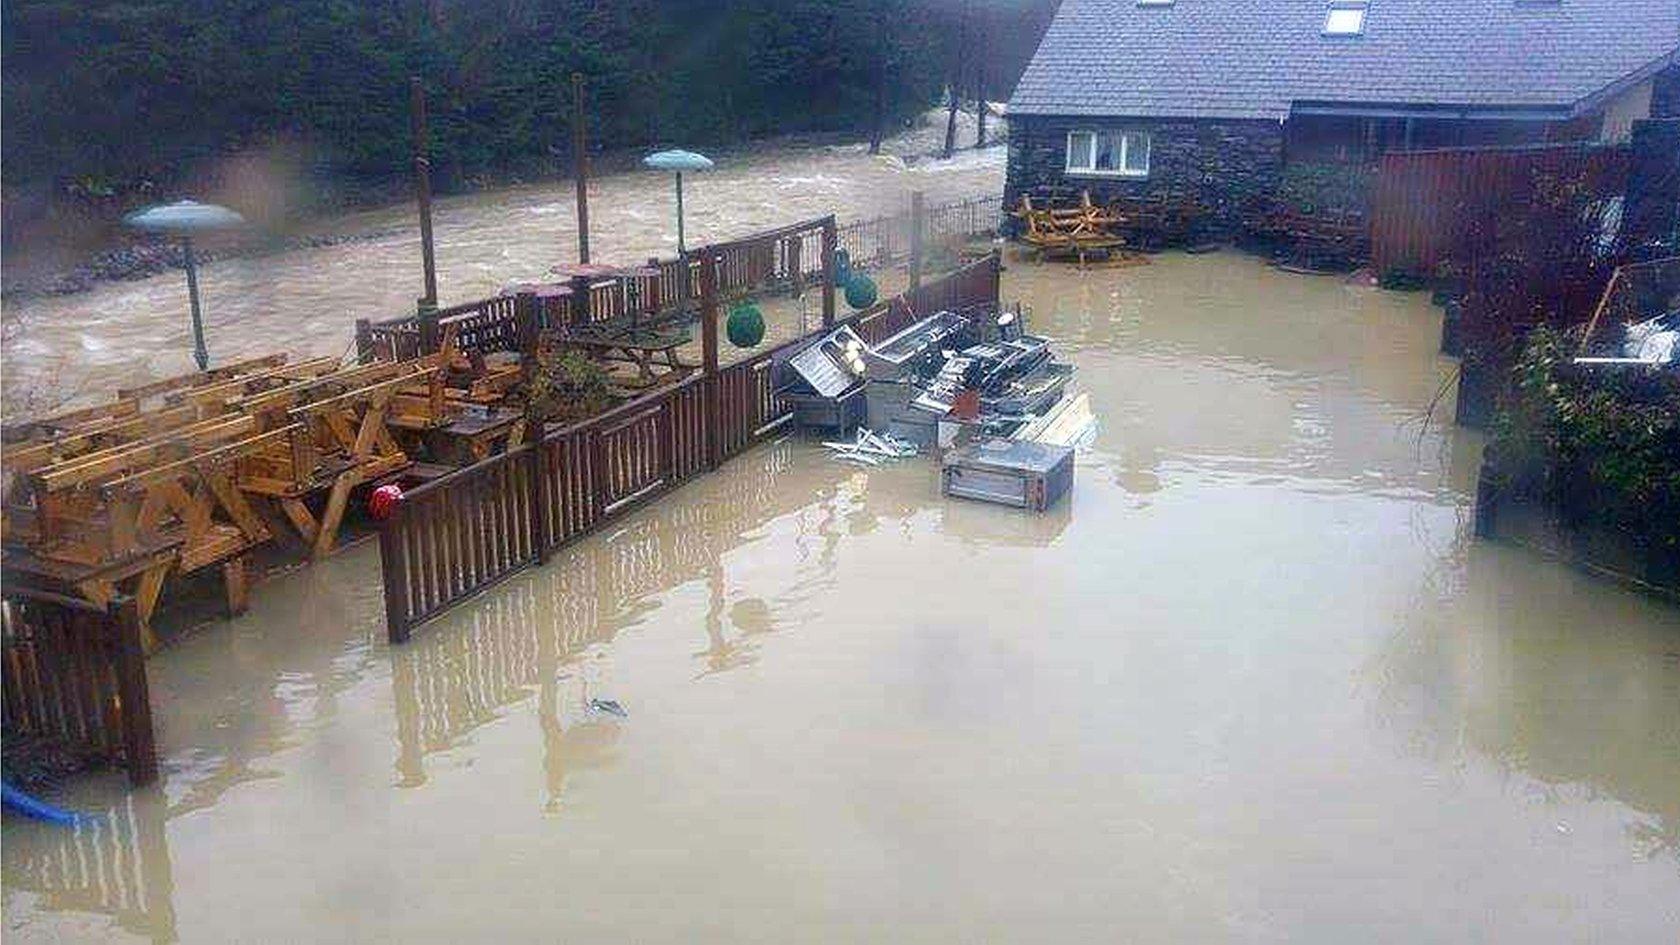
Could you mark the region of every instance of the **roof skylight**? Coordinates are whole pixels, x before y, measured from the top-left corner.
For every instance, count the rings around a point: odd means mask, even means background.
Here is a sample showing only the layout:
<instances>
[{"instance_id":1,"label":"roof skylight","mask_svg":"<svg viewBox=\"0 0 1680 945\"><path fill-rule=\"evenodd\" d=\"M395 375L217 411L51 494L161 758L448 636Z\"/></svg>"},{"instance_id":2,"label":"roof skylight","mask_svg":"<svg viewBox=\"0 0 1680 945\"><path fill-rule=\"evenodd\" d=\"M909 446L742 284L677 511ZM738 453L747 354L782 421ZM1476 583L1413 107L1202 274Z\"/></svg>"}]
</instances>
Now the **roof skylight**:
<instances>
[{"instance_id":1,"label":"roof skylight","mask_svg":"<svg viewBox=\"0 0 1680 945\"><path fill-rule=\"evenodd\" d=\"M1322 33L1331 36L1355 36L1362 35L1367 6L1363 0L1335 0L1328 9Z\"/></svg>"}]
</instances>

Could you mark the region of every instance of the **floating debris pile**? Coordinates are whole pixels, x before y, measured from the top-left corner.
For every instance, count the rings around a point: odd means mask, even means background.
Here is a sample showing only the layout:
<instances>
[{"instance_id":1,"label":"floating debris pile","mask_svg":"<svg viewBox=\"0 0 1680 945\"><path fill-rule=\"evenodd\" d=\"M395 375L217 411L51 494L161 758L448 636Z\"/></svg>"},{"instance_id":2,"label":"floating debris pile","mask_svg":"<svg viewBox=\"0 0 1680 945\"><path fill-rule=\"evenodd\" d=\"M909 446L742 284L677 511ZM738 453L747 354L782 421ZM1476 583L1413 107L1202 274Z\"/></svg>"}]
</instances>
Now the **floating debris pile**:
<instances>
[{"instance_id":1,"label":"floating debris pile","mask_svg":"<svg viewBox=\"0 0 1680 945\"><path fill-rule=\"evenodd\" d=\"M802 428L855 432L854 439L823 441L839 460L869 467L935 449L941 453L946 486L963 478L962 467L975 465L967 481L1016 474L1000 471L999 458L1032 456L1019 472L1030 485L996 485L983 489L946 489L947 494L986 499L1041 510L1059 499L1071 482L1073 447L1088 437L1095 424L1086 395L1067 396L1074 368L1055 357L1050 340L1026 333L1023 311L939 312L915 322L874 346L866 343L849 327L841 327L791 355L779 366L779 394L793 406L796 421ZM1029 444L1025 451L994 447L977 452L964 447L1013 442ZM1054 481L1046 489L1042 482L1048 473Z\"/></svg>"}]
</instances>

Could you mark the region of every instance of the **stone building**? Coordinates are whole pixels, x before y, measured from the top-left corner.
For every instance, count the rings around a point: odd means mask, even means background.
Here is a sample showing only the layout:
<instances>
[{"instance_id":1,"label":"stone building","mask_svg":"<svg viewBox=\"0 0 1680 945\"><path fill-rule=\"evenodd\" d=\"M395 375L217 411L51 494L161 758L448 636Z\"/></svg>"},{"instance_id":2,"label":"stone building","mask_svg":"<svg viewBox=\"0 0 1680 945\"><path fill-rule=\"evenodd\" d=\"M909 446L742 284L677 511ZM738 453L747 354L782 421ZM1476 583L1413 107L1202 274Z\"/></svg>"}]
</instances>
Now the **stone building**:
<instances>
[{"instance_id":1,"label":"stone building","mask_svg":"<svg viewBox=\"0 0 1680 945\"><path fill-rule=\"evenodd\" d=\"M1228 227L1254 199L1275 194L1288 167L1367 168L1389 149L1626 139L1634 120L1671 112L1680 96L1680 0L1064 0L1009 102L1010 139L1005 201L1013 207L1021 194L1046 185L1088 190L1099 202L1122 196L1195 198Z\"/></svg>"}]
</instances>

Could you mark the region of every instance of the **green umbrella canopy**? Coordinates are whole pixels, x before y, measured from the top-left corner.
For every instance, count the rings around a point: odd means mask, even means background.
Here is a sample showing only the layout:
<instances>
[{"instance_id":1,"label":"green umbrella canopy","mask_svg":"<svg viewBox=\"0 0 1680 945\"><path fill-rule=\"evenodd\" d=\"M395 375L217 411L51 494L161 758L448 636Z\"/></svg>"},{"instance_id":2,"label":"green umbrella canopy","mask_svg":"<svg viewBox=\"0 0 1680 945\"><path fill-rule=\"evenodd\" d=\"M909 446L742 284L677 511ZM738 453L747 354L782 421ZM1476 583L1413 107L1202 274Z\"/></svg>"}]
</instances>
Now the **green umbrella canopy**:
<instances>
[{"instance_id":1,"label":"green umbrella canopy","mask_svg":"<svg viewBox=\"0 0 1680 945\"><path fill-rule=\"evenodd\" d=\"M154 206L127 216L124 222L133 227L154 231L187 234L229 228L246 222L240 214L224 207L190 200L182 200L174 203Z\"/></svg>"},{"instance_id":2,"label":"green umbrella canopy","mask_svg":"<svg viewBox=\"0 0 1680 945\"><path fill-rule=\"evenodd\" d=\"M655 169L680 172L704 170L714 167L714 163L703 155L689 151L677 149L654 153L644 158L644 165Z\"/></svg>"}]
</instances>

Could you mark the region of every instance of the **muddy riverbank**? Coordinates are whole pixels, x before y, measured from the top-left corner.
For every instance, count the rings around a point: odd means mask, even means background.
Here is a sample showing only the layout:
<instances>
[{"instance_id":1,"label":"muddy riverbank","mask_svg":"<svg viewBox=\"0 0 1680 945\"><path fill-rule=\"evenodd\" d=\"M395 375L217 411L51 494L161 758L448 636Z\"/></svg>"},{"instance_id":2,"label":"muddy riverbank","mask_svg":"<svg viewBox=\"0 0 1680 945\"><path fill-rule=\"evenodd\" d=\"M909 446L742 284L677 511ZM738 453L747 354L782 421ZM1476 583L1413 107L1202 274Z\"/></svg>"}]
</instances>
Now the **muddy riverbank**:
<instances>
[{"instance_id":1,"label":"muddy riverbank","mask_svg":"<svg viewBox=\"0 0 1680 945\"><path fill-rule=\"evenodd\" d=\"M346 940L929 941L1503 942L1674 941L1680 919L1680 610L1509 547L1473 541L1469 523L1480 438L1421 420L1453 364L1435 354L1440 317L1424 296L1275 271L1244 254L1164 255L1125 270L1012 265L1003 284L1075 363L1104 423L1079 462L1072 502L1043 517L939 499L933 467L919 461L860 471L792 438L751 451L440 619L394 650L384 645L376 548L367 545L260 587L249 615L198 631L152 660L164 778L133 795L115 778L80 781L61 801L107 818L76 833L8 819L0 863L7 941L300 941L331 933ZM590 708L600 697L622 703L627 719Z\"/></svg>"}]
</instances>

